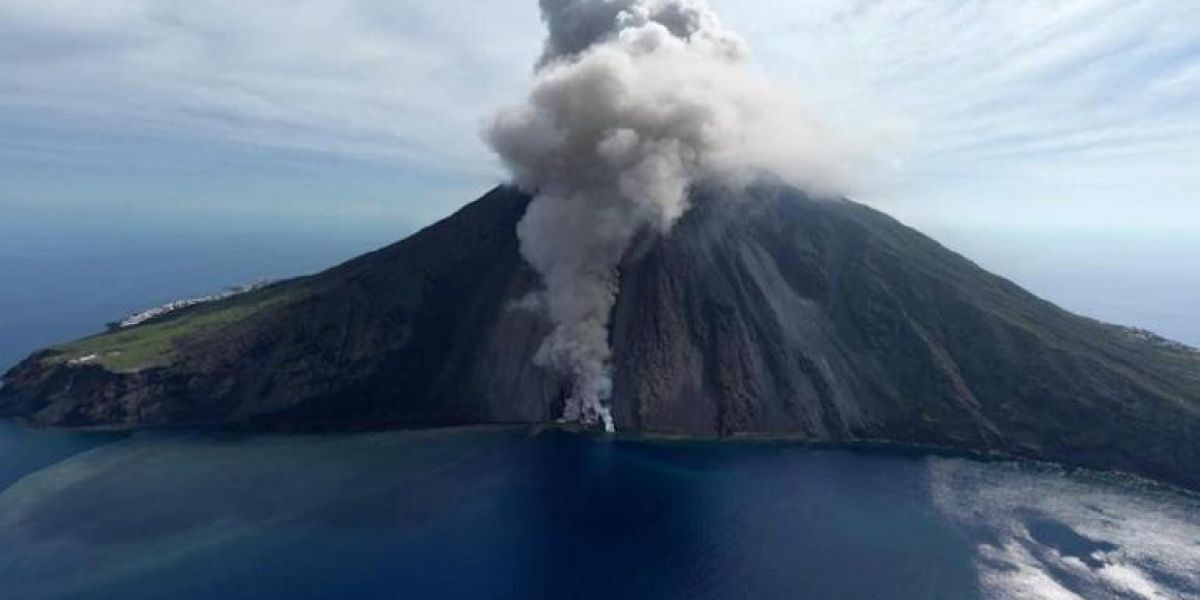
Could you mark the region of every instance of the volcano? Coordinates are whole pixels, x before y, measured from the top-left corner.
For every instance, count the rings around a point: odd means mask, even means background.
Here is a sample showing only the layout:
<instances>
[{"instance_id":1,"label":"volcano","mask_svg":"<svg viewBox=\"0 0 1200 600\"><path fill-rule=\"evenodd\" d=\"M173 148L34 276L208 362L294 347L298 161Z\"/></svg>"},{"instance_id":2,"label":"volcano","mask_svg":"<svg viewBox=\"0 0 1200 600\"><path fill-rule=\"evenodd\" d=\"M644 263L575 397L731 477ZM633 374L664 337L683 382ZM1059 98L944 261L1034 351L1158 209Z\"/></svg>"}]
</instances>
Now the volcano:
<instances>
[{"instance_id":1,"label":"volcano","mask_svg":"<svg viewBox=\"0 0 1200 600\"><path fill-rule=\"evenodd\" d=\"M690 210L667 236L645 235L624 257L610 334L614 360L613 416L618 430L702 437L778 436L816 442L909 444L1056 461L1072 465L1128 472L1200 490L1200 353L1150 334L1077 316L1028 293L880 212L846 200L818 200L783 184L765 183L738 190L696 189ZM499 187L448 218L403 241L319 274L166 314L151 321L36 353L5 375L0 394L0 414L37 426L104 427L209 426L280 430L340 430L554 422L561 416L570 381L535 364L534 356L551 325L520 301L539 288L539 276L523 261L515 229L531 198L513 187Z\"/></svg>"}]
</instances>

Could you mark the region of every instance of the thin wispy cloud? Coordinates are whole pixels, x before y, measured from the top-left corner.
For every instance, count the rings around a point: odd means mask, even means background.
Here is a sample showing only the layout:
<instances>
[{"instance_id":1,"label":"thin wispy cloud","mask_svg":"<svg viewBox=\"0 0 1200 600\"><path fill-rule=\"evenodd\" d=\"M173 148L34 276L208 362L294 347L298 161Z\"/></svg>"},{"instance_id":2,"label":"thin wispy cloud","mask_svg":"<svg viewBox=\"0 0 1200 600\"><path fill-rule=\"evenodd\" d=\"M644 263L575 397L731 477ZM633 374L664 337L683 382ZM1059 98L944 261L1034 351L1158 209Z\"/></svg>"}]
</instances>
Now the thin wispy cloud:
<instances>
[{"instance_id":1,"label":"thin wispy cloud","mask_svg":"<svg viewBox=\"0 0 1200 600\"><path fill-rule=\"evenodd\" d=\"M1120 1L1116 0L974 0L955 2L903 0L845 2L816 0L799 9L784 2L755 3L753 11L738 11L726 1L734 26L748 28L762 64L804 86L842 121L896 123L909 133L907 152L897 157L899 186L879 193L912 205L925 196L958 197L973 210L1009 211L1016 204L1029 204L1021 219L1040 207L1054 213L1065 202L1071 211L1098 204L1103 207L1153 196L1200 224L1194 193L1200 179L1192 165L1200 163L1200 46L1200 4L1183 0Z\"/></svg>"},{"instance_id":2,"label":"thin wispy cloud","mask_svg":"<svg viewBox=\"0 0 1200 600\"><path fill-rule=\"evenodd\" d=\"M535 52L540 40L516 33L536 20L536 7L483 14L474 3L432 3L412 1L298 2L275 0L244 2L209 0L182 3L147 0L11 0L0 5L0 107L9 112L22 111L30 119L71 119L97 127L128 128L281 148L309 150L356 157L420 163L429 168L468 170L486 168L475 163L485 154L478 140L477 129L490 108L487 98L503 97L526 72L527 56Z\"/></svg>"},{"instance_id":3,"label":"thin wispy cloud","mask_svg":"<svg viewBox=\"0 0 1200 600\"><path fill-rule=\"evenodd\" d=\"M885 168L865 197L913 219L1070 219L1084 209L1093 221L1153 221L1200 224L1200 168L1200 14L1200 5L1190 0L962 0L939 2L921 0L712 1L726 23L748 41L755 67L785 81L834 123L886 138ZM290 1L8 0L0 5L0 115L0 155L9 160L71 162L71 133L138 132L177 140L211 140L269 149L307 151L346 160L366 160L465 178L502 174L479 138L480 125L494 109L517 100L543 45L536 3L396 0ZM57 133L52 143L39 133L49 127Z\"/></svg>"}]
</instances>

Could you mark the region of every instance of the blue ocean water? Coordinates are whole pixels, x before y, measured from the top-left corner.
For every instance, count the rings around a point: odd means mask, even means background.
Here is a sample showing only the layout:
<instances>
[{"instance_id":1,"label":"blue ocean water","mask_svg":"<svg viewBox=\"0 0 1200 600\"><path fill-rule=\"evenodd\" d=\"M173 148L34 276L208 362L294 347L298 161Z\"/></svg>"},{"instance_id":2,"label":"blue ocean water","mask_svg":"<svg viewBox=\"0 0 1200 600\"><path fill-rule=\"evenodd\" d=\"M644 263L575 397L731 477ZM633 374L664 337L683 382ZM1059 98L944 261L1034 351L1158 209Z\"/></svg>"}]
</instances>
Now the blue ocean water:
<instances>
[{"instance_id":1,"label":"blue ocean water","mask_svg":"<svg viewBox=\"0 0 1200 600\"><path fill-rule=\"evenodd\" d=\"M5 370L35 350L104 330L104 324L170 301L222 292L229 287L265 279L278 279L316 272L405 236L406 230L397 226L394 234L383 227L350 231L293 224L271 228L247 223L199 224L193 228L178 220L153 227L143 223L128 227L118 223L50 218L20 220L0 218L0 372Z\"/></svg>"},{"instance_id":2,"label":"blue ocean water","mask_svg":"<svg viewBox=\"0 0 1200 600\"><path fill-rule=\"evenodd\" d=\"M418 432L316 437L235 436L180 432L123 434L30 431L0 422L0 598L128 599L579 598L893 598L1200 597L1200 504L1195 497L1134 482L1025 464L987 463L893 451L854 452L779 444L670 443L509 430ZM208 294L239 283L312 272L401 236L386 233L337 235L323 229L266 230L234 224L193 229L177 224L150 232L81 223L34 227L0 220L0 370L40 347L100 330L104 322L174 299ZM1063 275L1059 293L1086 293ZM1164 334L1194 341L1183 326ZM1070 309L1084 301L1057 298ZM1168 273L1161 280L1191 281Z\"/></svg>"},{"instance_id":3,"label":"blue ocean water","mask_svg":"<svg viewBox=\"0 0 1200 600\"><path fill-rule=\"evenodd\" d=\"M322 436L238 436L177 433L81 440L74 454L38 467L0 494L0 595L13 598L231 599L478 598L546 599L938 598L1154 597L1185 598L1200 592L1200 499L1132 482L1064 472L1044 466L979 462L898 452L819 449L783 444L674 443L497 429ZM0 440L16 434L23 449L47 444L59 452L64 434L17 432L4 428Z\"/></svg>"}]
</instances>

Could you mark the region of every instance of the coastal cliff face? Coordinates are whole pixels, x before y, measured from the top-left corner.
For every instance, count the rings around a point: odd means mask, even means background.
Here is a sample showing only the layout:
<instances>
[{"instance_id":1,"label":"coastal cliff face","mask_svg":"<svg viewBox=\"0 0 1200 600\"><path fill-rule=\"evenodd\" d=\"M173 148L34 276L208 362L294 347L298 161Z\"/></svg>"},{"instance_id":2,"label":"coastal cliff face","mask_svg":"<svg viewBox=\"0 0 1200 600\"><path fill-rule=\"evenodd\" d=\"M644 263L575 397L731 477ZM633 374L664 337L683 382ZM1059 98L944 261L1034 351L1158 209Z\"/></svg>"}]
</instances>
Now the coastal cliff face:
<instances>
[{"instance_id":1,"label":"coastal cliff face","mask_svg":"<svg viewBox=\"0 0 1200 600\"><path fill-rule=\"evenodd\" d=\"M622 264L620 293L611 333L616 375L613 411L618 429L700 436L785 435L815 441L886 441L995 452L1136 473L1196 489L1200 481L1200 354L1151 336L1072 315L1002 280L881 213L850 202L815 200L782 185L762 185L743 192L700 190L690 211L668 237L641 239ZM539 284L521 257L514 229L530 199L512 188L498 188L458 213L411 238L322 273L188 309L133 327L35 354L6 375L0 393L0 414L51 427L209 425L281 429L341 429L555 421L570 384L531 360L549 327L543 317L515 305Z\"/></svg>"}]
</instances>

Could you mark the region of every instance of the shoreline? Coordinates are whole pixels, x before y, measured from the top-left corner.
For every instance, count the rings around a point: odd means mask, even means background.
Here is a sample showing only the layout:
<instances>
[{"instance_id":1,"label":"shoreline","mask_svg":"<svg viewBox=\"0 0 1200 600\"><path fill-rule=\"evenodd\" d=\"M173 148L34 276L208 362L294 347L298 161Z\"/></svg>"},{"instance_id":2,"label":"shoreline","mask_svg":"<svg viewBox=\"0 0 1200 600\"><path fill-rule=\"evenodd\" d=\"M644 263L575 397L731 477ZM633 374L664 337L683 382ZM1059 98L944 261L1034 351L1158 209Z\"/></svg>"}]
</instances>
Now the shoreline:
<instances>
[{"instance_id":1,"label":"shoreline","mask_svg":"<svg viewBox=\"0 0 1200 600\"><path fill-rule=\"evenodd\" d=\"M240 438L260 437L329 438L392 434L415 434L448 435L509 432L531 438L547 435L567 435L585 439L624 443L688 446L695 445L735 447L781 447L808 450L960 459L985 464L1005 463L1054 471L1100 483L1118 484L1146 490L1173 493L1200 501L1200 491L1120 470L1103 470L1062 462L1017 455L998 451L983 451L949 446L882 439L869 439L842 441L807 439L799 435L777 434L743 434L725 437L713 436L692 436L657 432L621 431L612 434L560 423L451 424L443 426L413 427L363 427L357 428L299 429L193 425L154 427L126 427L114 426L74 428L29 426L18 419L0 417L0 423L10 424L29 431L62 434L103 434L124 435L117 443L141 435L192 435Z\"/></svg>"}]
</instances>

